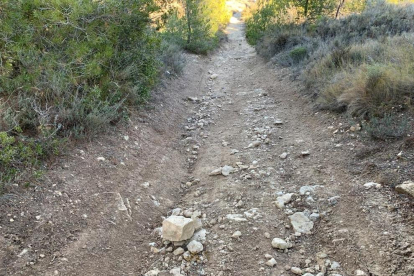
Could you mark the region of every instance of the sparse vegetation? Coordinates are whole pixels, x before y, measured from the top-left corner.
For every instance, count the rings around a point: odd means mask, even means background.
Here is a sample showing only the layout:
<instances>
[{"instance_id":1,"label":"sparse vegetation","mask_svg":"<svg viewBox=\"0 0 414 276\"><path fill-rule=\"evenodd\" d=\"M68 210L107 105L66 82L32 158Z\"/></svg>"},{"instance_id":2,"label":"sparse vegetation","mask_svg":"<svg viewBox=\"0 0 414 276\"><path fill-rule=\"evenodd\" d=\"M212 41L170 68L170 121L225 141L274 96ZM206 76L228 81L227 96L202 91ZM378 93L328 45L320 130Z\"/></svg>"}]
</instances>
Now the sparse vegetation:
<instances>
[{"instance_id":1,"label":"sparse vegetation","mask_svg":"<svg viewBox=\"0 0 414 276\"><path fill-rule=\"evenodd\" d=\"M337 20L328 9L319 13L320 18L302 16L302 20L296 21L281 20L277 13L273 15L273 23L266 27L259 37L252 40L256 45L257 52L267 59L271 59L280 66L291 66L296 74L302 79L308 92L313 95L319 108L341 112L345 111L352 116L369 120L366 130L374 137L381 139L401 137L408 129L390 118L399 118L398 114L404 111L407 116L412 111L414 92L414 11L413 5L391 5L384 2L369 4L354 2L354 13ZM251 20L249 24L256 24ZM365 10L360 12L362 6Z\"/></svg>"},{"instance_id":2,"label":"sparse vegetation","mask_svg":"<svg viewBox=\"0 0 414 276\"><path fill-rule=\"evenodd\" d=\"M69 0L18 0L5 0L0 3L0 128L1 137L0 183L15 181L30 167L39 167L39 162L52 153L55 144L68 138L91 137L104 130L127 115L126 106L136 106L144 103L149 97L151 89L157 84L162 70L170 75L180 73L184 65L182 51L186 49L198 53L206 53L217 46L218 34L229 18L225 11L224 0L174 2L178 8L161 10L158 2L151 0L115 0L93 1ZM187 14L178 12L187 9Z\"/></svg>"}]
</instances>

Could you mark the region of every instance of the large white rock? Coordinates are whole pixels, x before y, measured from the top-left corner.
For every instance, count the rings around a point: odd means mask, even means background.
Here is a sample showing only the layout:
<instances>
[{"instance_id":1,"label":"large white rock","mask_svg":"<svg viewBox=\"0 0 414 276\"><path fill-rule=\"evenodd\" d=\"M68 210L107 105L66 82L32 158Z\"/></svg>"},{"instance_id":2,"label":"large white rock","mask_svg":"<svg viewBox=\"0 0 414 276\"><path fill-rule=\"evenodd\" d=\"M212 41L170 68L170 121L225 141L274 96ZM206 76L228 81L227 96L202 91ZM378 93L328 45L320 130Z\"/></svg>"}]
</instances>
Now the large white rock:
<instances>
[{"instance_id":1,"label":"large white rock","mask_svg":"<svg viewBox=\"0 0 414 276\"><path fill-rule=\"evenodd\" d=\"M292 244L285 241L285 240L278 238L274 238L272 241L272 247L278 249L283 249L281 250L287 249L292 247Z\"/></svg>"},{"instance_id":2,"label":"large white rock","mask_svg":"<svg viewBox=\"0 0 414 276\"><path fill-rule=\"evenodd\" d=\"M297 232L307 234L312 230L314 225L312 221L302 212L298 212L294 214L290 216L289 216L291 223L296 233Z\"/></svg>"},{"instance_id":3,"label":"large white rock","mask_svg":"<svg viewBox=\"0 0 414 276\"><path fill-rule=\"evenodd\" d=\"M202 244L199 242L194 240L190 242L187 246L189 252L195 254L202 252L204 248Z\"/></svg>"},{"instance_id":4,"label":"large white rock","mask_svg":"<svg viewBox=\"0 0 414 276\"><path fill-rule=\"evenodd\" d=\"M163 239L175 242L182 241L190 239L193 235L195 230L194 223L192 219L181 216L171 216L163 221L162 231Z\"/></svg>"},{"instance_id":5,"label":"large white rock","mask_svg":"<svg viewBox=\"0 0 414 276\"><path fill-rule=\"evenodd\" d=\"M395 188L397 192L409 195L413 197L414 197L414 182L408 181L405 182L399 185Z\"/></svg>"}]
</instances>

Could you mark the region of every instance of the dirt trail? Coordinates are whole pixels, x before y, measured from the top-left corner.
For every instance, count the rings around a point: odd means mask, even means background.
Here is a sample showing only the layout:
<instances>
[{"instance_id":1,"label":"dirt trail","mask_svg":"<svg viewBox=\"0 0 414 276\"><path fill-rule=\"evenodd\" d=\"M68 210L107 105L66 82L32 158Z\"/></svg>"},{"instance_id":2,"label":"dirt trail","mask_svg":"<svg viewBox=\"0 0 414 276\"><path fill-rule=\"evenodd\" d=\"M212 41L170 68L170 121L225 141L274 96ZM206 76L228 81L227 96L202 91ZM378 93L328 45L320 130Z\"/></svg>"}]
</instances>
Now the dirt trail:
<instances>
[{"instance_id":1,"label":"dirt trail","mask_svg":"<svg viewBox=\"0 0 414 276\"><path fill-rule=\"evenodd\" d=\"M413 246L413 213L397 206L407 203L405 198L398 198L387 187L367 189L362 185L373 180L352 172L354 151L362 144L350 133L334 134L339 124L332 115L315 112L308 101L298 94L296 84L289 80L289 72L267 66L244 40L244 25L237 13L227 29L229 40L209 61L188 55L189 64L182 79L170 81L161 94L166 100L157 100L155 109L146 117L142 114L118 135L105 137L85 146L67 159L63 167L53 169L34 195L10 201L5 207L7 212L1 215L0 258L0 275L143 275L151 270L156 275L293 275L291 267L301 268L306 275L354 275L357 268L370 276L414 275ZM199 211L206 235L203 254L185 257L172 254L170 244L165 245L156 230L175 207L190 213ZM297 234L292 228L289 216L300 211L312 219L313 227L309 234ZM272 249L272 238L286 239L293 246L289 250ZM278 208L275 203L278 197L288 193L295 193L285 208ZM227 165L236 169L228 176L210 174L213 170ZM276 260L274 267L268 267L266 253ZM240 238L231 237L240 230Z\"/></svg>"}]
</instances>

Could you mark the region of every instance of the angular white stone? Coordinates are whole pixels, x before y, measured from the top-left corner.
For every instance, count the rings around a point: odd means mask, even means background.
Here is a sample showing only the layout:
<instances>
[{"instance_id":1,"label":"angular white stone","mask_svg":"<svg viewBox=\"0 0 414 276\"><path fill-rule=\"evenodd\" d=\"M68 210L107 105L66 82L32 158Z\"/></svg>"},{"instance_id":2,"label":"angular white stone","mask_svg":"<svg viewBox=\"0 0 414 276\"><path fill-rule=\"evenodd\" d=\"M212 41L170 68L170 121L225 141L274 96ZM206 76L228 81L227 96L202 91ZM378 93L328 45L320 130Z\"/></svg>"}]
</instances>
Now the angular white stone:
<instances>
[{"instance_id":1,"label":"angular white stone","mask_svg":"<svg viewBox=\"0 0 414 276\"><path fill-rule=\"evenodd\" d=\"M163 221L162 234L164 239L167 240L177 242L186 240L191 238L195 231L194 227L194 223L192 219L181 216L171 216Z\"/></svg>"},{"instance_id":2,"label":"angular white stone","mask_svg":"<svg viewBox=\"0 0 414 276\"><path fill-rule=\"evenodd\" d=\"M302 212L298 212L294 214L290 216L289 216L291 223L295 231L296 232L308 234L312 230L314 225L312 221L303 213Z\"/></svg>"}]
</instances>

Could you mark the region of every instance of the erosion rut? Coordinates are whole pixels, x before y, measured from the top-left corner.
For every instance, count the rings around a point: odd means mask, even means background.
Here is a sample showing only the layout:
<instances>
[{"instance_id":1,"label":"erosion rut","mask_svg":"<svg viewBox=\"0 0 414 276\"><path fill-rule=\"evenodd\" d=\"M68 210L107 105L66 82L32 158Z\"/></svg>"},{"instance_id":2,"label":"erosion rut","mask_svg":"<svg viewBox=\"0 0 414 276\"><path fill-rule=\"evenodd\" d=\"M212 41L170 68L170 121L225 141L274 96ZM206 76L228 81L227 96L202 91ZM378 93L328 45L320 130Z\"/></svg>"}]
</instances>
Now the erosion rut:
<instances>
[{"instance_id":1,"label":"erosion rut","mask_svg":"<svg viewBox=\"0 0 414 276\"><path fill-rule=\"evenodd\" d=\"M180 80L169 81L161 93L166 100L157 100L155 110L137 114L129 126L119 133L87 144L66 159L66 164L51 171L39 191L44 196L35 195L20 199L7 206L8 213L17 215L14 225L9 223L1 229L0 246L0 275L142 275L152 270L162 271L157 275L171 275L170 270L176 268L183 275L294 275L290 267L297 267L313 275L354 275L358 269L369 275L382 276L394 275L401 276L414 275L414 266L412 254L413 234L412 216L394 207L398 199L385 187L367 189L362 185L373 180L351 173L349 167L358 141L333 133L339 123L329 114L315 112L309 102L299 92L295 82L289 81L289 71L275 68L265 63L244 40L244 24L237 13L227 29L229 41L209 60L189 55L186 72ZM174 208L201 212L203 227L207 232L203 253L186 260L166 250L172 245L165 245L155 230ZM295 234L288 217L297 211L312 215L314 226L309 234ZM284 251L272 248L272 238L288 239L294 247ZM287 193L294 193L293 200L282 209L274 205L277 197ZM210 172L226 164L236 169L228 176L209 176ZM278 262L274 267L267 266L268 254ZM230 214L240 215L240 221L229 219ZM309 186L308 191L300 193L302 186ZM237 231L241 232L240 238L231 237ZM19 233L18 227L26 229Z\"/></svg>"}]
</instances>

